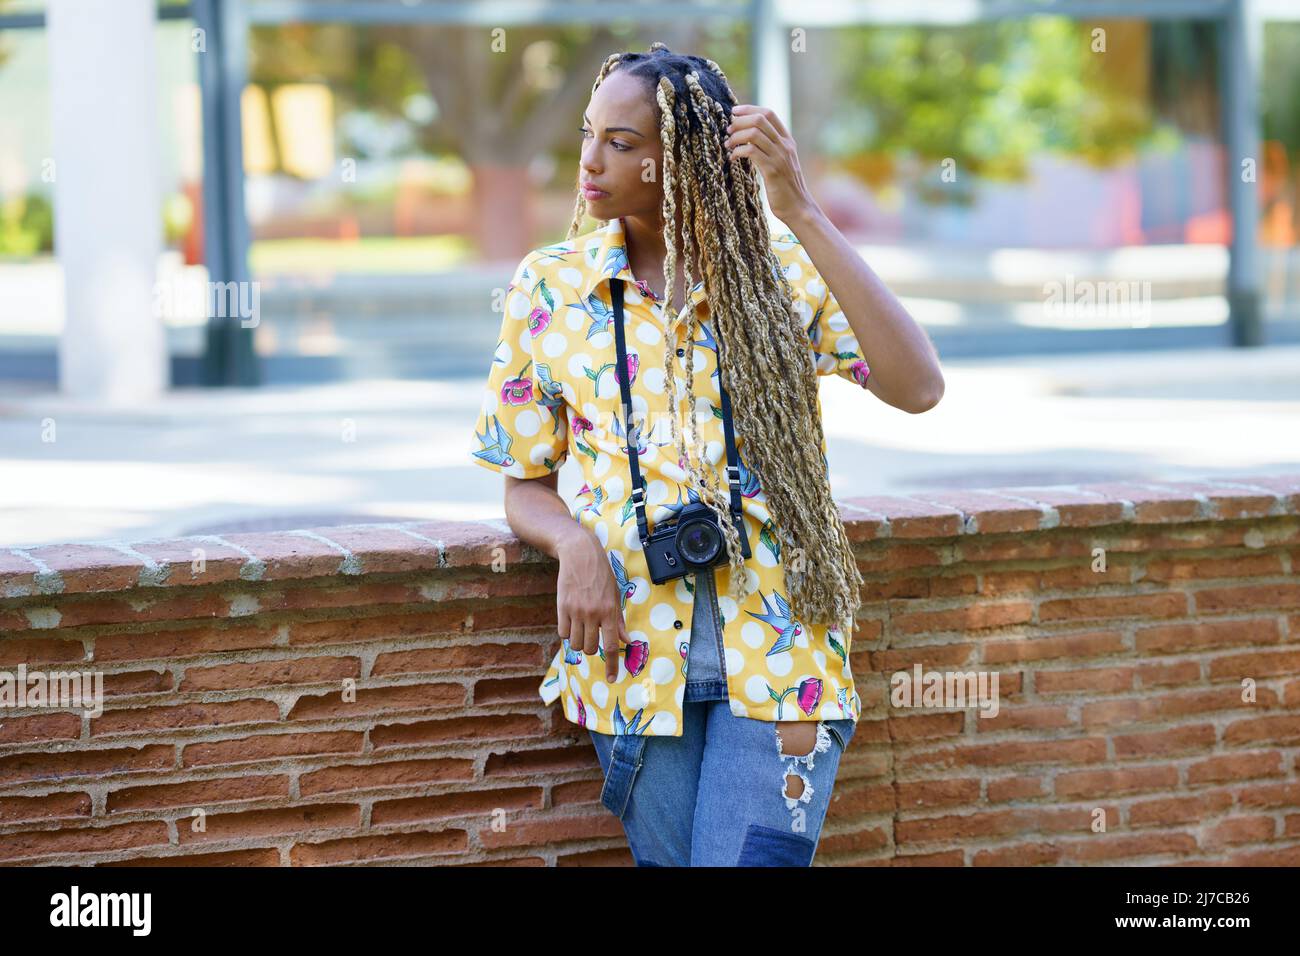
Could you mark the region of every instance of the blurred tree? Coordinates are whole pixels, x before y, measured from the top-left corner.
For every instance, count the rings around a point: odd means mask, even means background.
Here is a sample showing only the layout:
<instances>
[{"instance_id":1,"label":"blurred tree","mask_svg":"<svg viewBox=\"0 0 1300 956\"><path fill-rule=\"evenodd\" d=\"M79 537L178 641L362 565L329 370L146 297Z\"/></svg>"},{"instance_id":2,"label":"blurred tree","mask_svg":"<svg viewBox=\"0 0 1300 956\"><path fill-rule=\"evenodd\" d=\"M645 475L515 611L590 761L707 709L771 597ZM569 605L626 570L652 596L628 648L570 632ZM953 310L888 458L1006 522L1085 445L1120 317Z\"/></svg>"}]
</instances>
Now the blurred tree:
<instances>
[{"instance_id":1,"label":"blurred tree","mask_svg":"<svg viewBox=\"0 0 1300 956\"><path fill-rule=\"evenodd\" d=\"M1278 241L1291 242L1300 232L1300 138L1300 23L1269 23L1264 32L1263 79L1261 87L1262 137L1279 145L1271 151L1275 169L1265 197L1264 223L1272 222Z\"/></svg>"},{"instance_id":2,"label":"blurred tree","mask_svg":"<svg viewBox=\"0 0 1300 956\"><path fill-rule=\"evenodd\" d=\"M1190 115L1206 125L1207 109L1198 105L1179 113L1178 96L1215 98L1213 34L1181 24L1150 24L1139 20L1077 21L1051 15L949 27L857 27L813 32L809 44L812 56L792 56L793 68L801 73L795 87L812 91L795 104L796 134L819 135L820 149L877 187L904 175L913 178L922 196L932 202L970 202L977 179L1023 180L1033 154L1047 150L1069 153L1101 166L1130 155L1157 131L1157 122L1166 112L1178 123ZM962 172L955 183L941 183L933 170L947 158ZM1217 128L1217 109L1207 111L1212 135ZM836 81L816 80L816 73L832 73Z\"/></svg>"},{"instance_id":3,"label":"blurred tree","mask_svg":"<svg viewBox=\"0 0 1300 956\"><path fill-rule=\"evenodd\" d=\"M597 72L611 52L646 49L652 40L661 40L677 51L707 55L721 62L741 99L748 84L748 24L736 22L679 22L623 27L583 24L508 28L504 33L505 49L497 53L489 28L413 25L292 24L254 27L250 39L250 80L271 93L281 84L309 82L327 83L336 96L338 117L360 112L407 126L417 155L457 155L470 169L474 238L482 257L504 260L517 259L536 241L534 198L548 163L564 188L576 187L581 121ZM364 143L340 142L341 152L365 157ZM530 173L531 163L548 160Z\"/></svg>"}]
</instances>

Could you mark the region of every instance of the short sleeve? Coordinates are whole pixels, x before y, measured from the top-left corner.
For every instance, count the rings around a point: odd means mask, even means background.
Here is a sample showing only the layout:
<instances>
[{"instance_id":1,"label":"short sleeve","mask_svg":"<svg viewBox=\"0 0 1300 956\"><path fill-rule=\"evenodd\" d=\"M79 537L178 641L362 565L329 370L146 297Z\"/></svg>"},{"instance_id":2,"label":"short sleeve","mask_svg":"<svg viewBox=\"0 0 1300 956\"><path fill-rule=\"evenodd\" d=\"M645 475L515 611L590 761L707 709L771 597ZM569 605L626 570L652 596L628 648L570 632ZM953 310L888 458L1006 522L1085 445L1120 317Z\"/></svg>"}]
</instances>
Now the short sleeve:
<instances>
[{"instance_id":1,"label":"short sleeve","mask_svg":"<svg viewBox=\"0 0 1300 956\"><path fill-rule=\"evenodd\" d=\"M507 289L499 335L480 406L471 449L473 461L484 467L518 478L538 478L557 471L568 457L568 414L560 383L552 379L550 363L535 361L534 341L549 327L556 302L543 280L534 273L535 257L531 254L521 262Z\"/></svg>"},{"instance_id":2,"label":"short sleeve","mask_svg":"<svg viewBox=\"0 0 1300 956\"><path fill-rule=\"evenodd\" d=\"M799 254L794 261L795 268L787 269L787 274L794 273L790 280L796 289L801 289L804 304L805 329L809 339L817 375L836 374L866 389L870 370L862 355L859 343L833 294L804 251L799 246ZM797 243L791 234L790 239Z\"/></svg>"}]
</instances>

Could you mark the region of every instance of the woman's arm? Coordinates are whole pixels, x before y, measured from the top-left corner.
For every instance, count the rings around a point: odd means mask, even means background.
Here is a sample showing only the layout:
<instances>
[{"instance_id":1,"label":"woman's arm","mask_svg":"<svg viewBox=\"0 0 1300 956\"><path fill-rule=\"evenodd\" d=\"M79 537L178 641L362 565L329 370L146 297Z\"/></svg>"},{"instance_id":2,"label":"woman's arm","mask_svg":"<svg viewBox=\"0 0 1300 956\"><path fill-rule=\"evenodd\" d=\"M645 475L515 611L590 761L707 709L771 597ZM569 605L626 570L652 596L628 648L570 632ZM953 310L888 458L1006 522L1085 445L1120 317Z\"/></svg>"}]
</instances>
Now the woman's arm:
<instances>
[{"instance_id":1,"label":"woman's arm","mask_svg":"<svg viewBox=\"0 0 1300 956\"><path fill-rule=\"evenodd\" d=\"M526 479L505 475L504 507L508 523L519 538L554 558L561 559L562 551L576 543L585 536L594 539L592 532L574 519L568 507L558 493L559 470L538 478Z\"/></svg>"},{"instance_id":2,"label":"woman's arm","mask_svg":"<svg viewBox=\"0 0 1300 956\"><path fill-rule=\"evenodd\" d=\"M617 680L621 644L630 642L626 631L618 585L604 548L594 533L575 519L558 493L558 470L542 477L527 480L505 475L505 512L510 527L520 539L558 560L560 565L557 581L557 635L568 638L572 648L594 656L603 641L607 679Z\"/></svg>"},{"instance_id":3,"label":"woman's arm","mask_svg":"<svg viewBox=\"0 0 1300 956\"><path fill-rule=\"evenodd\" d=\"M915 415L937 405L944 392L944 382L937 356L928 337L892 292L815 204L789 219L782 218L798 238L837 301L858 342L859 349L875 380L874 392L884 402Z\"/></svg>"},{"instance_id":4,"label":"woman's arm","mask_svg":"<svg viewBox=\"0 0 1300 956\"><path fill-rule=\"evenodd\" d=\"M944 382L937 356L925 332L814 201L802 175L793 138L773 110L743 103L734 107L727 145L733 157L749 158L760 170L772 213L793 231L832 293L856 337L863 358L871 371L867 386L884 402L915 415L936 406L944 393Z\"/></svg>"}]
</instances>

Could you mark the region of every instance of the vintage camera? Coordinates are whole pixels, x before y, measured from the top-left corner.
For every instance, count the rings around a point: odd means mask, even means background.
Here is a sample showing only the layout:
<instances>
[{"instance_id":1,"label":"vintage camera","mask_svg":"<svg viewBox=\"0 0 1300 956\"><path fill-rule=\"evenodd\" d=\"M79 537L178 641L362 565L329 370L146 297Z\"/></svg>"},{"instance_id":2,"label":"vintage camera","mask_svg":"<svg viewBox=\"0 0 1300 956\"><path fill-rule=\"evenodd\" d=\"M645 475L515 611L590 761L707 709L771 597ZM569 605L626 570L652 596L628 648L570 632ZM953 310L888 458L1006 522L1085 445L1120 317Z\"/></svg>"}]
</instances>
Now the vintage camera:
<instances>
[{"instance_id":1,"label":"vintage camera","mask_svg":"<svg viewBox=\"0 0 1300 956\"><path fill-rule=\"evenodd\" d=\"M725 564L728 559L723 535L716 515L710 507L702 502L692 502L684 507L671 522L655 528L643 546L652 581L657 584L701 570ZM749 560L751 552L741 513L733 512L731 516L739 534L744 558Z\"/></svg>"}]
</instances>

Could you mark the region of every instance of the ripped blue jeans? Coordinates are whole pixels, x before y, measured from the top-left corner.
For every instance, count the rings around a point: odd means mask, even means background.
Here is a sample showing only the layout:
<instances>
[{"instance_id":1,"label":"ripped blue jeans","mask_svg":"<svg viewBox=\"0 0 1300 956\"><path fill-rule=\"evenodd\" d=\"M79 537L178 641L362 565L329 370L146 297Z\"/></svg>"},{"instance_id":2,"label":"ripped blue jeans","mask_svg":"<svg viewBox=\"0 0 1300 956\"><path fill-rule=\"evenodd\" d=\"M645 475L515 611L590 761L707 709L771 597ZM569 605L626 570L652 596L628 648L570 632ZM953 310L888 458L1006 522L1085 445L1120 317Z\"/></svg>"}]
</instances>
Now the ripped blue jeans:
<instances>
[{"instance_id":1,"label":"ripped blue jeans","mask_svg":"<svg viewBox=\"0 0 1300 956\"><path fill-rule=\"evenodd\" d=\"M683 734L679 737L590 733L605 776L601 803L621 820L637 866L811 866L842 756L856 728L852 718L817 720L814 747L784 745L777 723L733 715L729 705L714 575L701 573L694 578L697 589L686 668L687 681L683 707Z\"/></svg>"}]
</instances>

